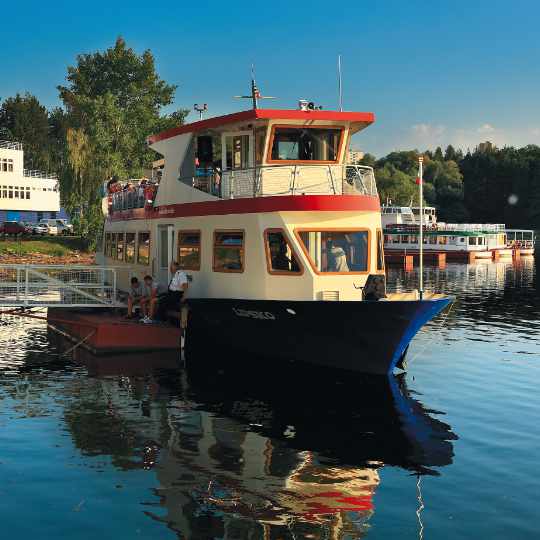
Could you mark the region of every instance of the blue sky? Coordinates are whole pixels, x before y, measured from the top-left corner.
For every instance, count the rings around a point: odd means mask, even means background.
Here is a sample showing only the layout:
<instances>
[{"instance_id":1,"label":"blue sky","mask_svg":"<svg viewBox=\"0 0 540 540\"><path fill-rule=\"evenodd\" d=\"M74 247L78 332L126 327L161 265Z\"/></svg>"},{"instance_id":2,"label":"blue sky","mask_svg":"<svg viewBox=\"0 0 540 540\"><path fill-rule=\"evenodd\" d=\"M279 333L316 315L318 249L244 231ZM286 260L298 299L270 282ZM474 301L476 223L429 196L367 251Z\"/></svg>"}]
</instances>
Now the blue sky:
<instances>
[{"instance_id":1,"label":"blue sky","mask_svg":"<svg viewBox=\"0 0 540 540\"><path fill-rule=\"evenodd\" d=\"M280 108L295 108L299 97L312 100L331 110L337 107L336 57L342 54L345 110L373 111L378 121L355 138L355 146L380 156L394 149L427 148L450 143L460 147L474 147L479 141L490 140L499 145L540 144L540 41L539 36L540 2L529 0L498 1L470 0L393 1L297 2L169 2L154 3L137 1L49 2L24 1L3 4L0 98L28 91L36 95L47 107L59 104L56 86L63 83L67 66L75 63L76 54L106 48L121 34L139 53L148 47L154 53L159 73L167 82L179 84L175 106L191 108L195 102L207 102L210 116L247 108L247 104L231 99L233 95L248 91L250 64L255 62L258 84L263 93L279 97L262 105Z\"/></svg>"}]
</instances>

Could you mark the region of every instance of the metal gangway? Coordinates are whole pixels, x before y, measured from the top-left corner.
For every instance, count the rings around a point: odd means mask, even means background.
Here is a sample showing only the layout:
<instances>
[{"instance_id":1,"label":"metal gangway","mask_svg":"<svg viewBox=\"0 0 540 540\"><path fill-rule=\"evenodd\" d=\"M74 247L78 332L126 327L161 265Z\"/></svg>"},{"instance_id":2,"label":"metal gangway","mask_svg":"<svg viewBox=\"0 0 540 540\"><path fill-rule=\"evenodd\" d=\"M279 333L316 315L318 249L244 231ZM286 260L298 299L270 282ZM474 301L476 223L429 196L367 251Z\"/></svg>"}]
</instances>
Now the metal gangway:
<instances>
[{"instance_id":1,"label":"metal gangway","mask_svg":"<svg viewBox=\"0 0 540 540\"><path fill-rule=\"evenodd\" d=\"M0 264L0 307L26 308L37 307L119 307L124 304L119 301L117 286L117 271L115 267L67 265Z\"/></svg>"}]
</instances>

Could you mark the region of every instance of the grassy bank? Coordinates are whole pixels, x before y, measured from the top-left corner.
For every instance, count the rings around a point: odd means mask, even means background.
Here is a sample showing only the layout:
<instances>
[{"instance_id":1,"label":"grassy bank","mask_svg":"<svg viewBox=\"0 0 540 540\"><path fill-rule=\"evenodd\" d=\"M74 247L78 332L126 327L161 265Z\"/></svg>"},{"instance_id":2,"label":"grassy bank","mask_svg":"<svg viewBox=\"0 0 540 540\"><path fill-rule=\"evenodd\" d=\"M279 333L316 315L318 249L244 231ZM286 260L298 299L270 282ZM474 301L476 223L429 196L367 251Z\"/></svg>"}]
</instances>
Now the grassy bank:
<instances>
[{"instance_id":1,"label":"grassy bank","mask_svg":"<svg viewBox=\"0 0 540 540\"><path fill-rule=\"evenodd\" d=\"M49 237L12 239L14 238L0 238L0 262L12 264L21 263L47 263L51 264L62 263L72 263L79 260L83 263L90 262L93 258L93 254L89 253L84 250L84 243L80 237L54 237Z\"/></svg>"}]
</instances>

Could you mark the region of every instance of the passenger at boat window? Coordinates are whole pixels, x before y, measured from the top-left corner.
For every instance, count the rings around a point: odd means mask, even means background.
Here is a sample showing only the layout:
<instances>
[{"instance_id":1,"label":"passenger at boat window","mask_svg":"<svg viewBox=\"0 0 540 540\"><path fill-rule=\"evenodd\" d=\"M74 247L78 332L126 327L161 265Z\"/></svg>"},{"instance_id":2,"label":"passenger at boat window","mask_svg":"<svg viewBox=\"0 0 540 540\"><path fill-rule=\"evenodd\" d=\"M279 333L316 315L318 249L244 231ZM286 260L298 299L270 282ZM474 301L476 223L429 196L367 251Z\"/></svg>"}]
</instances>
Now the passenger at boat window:
<instances>
[{"instance_id":1,"label":"passenger at boat window","mask_svg":"<svg viewBox=\"0 0 540 540\"><path fill-rule=\"evenodd\" d=\"M170 267L171 279L169 283L168 288L165 294L159 298L158 317L161 320L166 320L168 311L180 312L180 304L186 301L186 292L188 288L188 279L186 273L180 270L177 261L172 261Z\"/></svg>"},{"instance_id":2,"label":"passenger at boat window","mask_svg":"<svg viewBox=\"0 0 540 540\"><path fill-rule=\"evenodd\" d=\"M271 260L272 270L291 272L299 272L300 270L299 266L294 256L290 259L289 254L288 246L285 240L281 234L273 236L278 237L278 241L275 246L270 245L272 259Z\"/></svg>"},{"instance_id":3,"label":"passenger at boat window","mask_svg":"<svg viewBox=\"0 0 540 540\"><path fill-rule=\"evenodd\" d=\"M221 166L219 162L214 162L213 167L213 179L212 194L216 196L221 197L221 183L222 173Z\"/></svg>"},{"instance_id":4,"label":"passenger at boat window","mask_svg":"<svg viewBox=\"0 0 540 540\"><path fill-rule=\"evenodd\" d=\"M139 305L144 315L144 310L143 303L140 302L143 296L143 290L142 286L137 277L132 277L130 283L130 289L128 295L128 304L127 317L125 317L129 319L133 318L133 311L135 306Z\"/></svg>"},{"instance_id":5,"label":"passenger at boat window","mask_svg":"<svg viewBox=\"0 0 540 540\"><path fill-rule=\"evenodd\" d=\"M326 242L327 262L328 272L350 272L349 267L347 261L346 251L339 245L335 244L332 237L328 237Z\"/></svg>"}]
</instances>

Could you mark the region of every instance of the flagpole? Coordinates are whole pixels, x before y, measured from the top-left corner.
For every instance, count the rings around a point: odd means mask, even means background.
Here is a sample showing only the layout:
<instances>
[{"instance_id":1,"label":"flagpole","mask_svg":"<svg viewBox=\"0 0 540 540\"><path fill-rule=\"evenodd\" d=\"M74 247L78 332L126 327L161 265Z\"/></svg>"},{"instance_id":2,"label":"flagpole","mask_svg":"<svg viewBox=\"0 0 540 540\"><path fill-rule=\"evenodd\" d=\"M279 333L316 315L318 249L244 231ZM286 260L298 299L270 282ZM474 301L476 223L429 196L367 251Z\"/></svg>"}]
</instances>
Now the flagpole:
<instances>
[{"instance_id":1,"label":"flagpole","mask_svg":"<svg viewBox=\"0 0 540 540\"><path fill-rule=\"evenodd\" d=\"M420 218L419 241L420 245L419 250L419 292L420 300L424 299L423 298L423 231L424 224L423 205L423 156L419 156L419 198Z\"/></svg>"}]
</instances>

